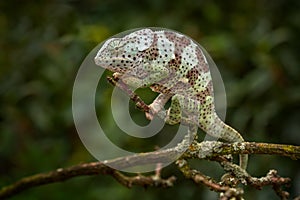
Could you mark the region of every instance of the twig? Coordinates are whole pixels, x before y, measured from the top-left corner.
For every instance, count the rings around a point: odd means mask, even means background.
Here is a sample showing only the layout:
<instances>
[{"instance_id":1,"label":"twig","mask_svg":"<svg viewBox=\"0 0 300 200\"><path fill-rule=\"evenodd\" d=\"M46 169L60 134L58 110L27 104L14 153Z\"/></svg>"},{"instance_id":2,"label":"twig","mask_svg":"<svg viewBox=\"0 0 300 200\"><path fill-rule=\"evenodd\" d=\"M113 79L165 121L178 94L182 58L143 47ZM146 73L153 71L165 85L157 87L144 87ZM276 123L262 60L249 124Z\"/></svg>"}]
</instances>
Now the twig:
<instances>
[{"instance_id":1,"label":"twig","mask_svg":"<svg viewBox=\"0 0 300 200\"><path fill-rule=\"evenodd\" d=\"M249 185L250 185L256 188L256 189L260 189L264 186L268 185L272 185L273 188L277 195L283 199L288 199L289 195L289 193L283 190L282 191L282 186L284 186L288 187L291 181L291 179L289 178L284 178L279 176L276 170L270 170L265 177L255 178L257 177L249 177L247 181Z\"/></svg>"},{"instance_id":2,"label":"twig","mask_svg":"<svg viewBox=\"0 0 300 200\"><path fill-rule=\"evenodd\" d=\"M193 180L193 182L197 184L198 185L204 185L210 189L211 190L220 193L220 199L223 200L232 199L230 198L240 199L244 191L240 188L229 187L229 186L218 183L213 179L210 177L206 176L200 172L199 171L190 169L190 168L186 160L181 160L176 161L177 166L186 178Z\"/></svg>"},{"instance_id":3,"label":"twig","mask_svg":"<svg viewBox=\"0 0 300 200\"><path fill-rule=\"evenodd\" d=\"M190 169L187 161L182 159L176 161L177 166L186 178L191 179L197 184L199 185L201 184L216 192L220 193L220 199L225 200L234 198L241 199L241 197L244 192L241 188L232 187L232 185L235 186L236 184L234 180L235 178L241 176L241 174L236 174L236 168L240 168L240 170L244 170L238 166L232 163L224 161L222 164L226 163L227 167L227 171L234 172L233 177L227 177L231 181L225 180L219 183L210 177L204 175L198 171ZM274 190L279 197L284 200L288 199L289 193L283 190L282 187L288 187L292 179L279 176L276 170L270 170L266 176L258 178L252 177L248 174L244 175L244 184L249 185L257 189L261 189L265 186L272 186ZM228 169L232 167L232 170Z\"/></svg>"},{"instance_id":4,"label":"twig","mask_svg":"<svg viewBox=\"0 0 300 200\"><path fill-rule=\"evenodd\" d=\"M186 160L180 159L181 160L177 160L176 163L181 172L183 173L186 178L192 179L195 183L199 184L203 184L207 186L210 189L217 192L224 192L228 190L230 188L227 186L223 186L214 181L213 179L203 174L196 170L192 170L188 165Z\"/></svg>"}]
</instances>

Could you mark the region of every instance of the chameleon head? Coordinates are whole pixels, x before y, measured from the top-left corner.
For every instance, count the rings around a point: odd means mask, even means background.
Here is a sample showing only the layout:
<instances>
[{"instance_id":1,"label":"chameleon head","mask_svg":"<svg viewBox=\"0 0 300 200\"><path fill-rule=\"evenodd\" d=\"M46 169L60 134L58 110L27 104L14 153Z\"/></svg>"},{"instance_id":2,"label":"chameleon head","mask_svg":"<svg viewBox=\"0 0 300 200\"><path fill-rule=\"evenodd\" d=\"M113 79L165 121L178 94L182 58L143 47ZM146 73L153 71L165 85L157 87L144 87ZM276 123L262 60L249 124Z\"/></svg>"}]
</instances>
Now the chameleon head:
<instances>
[{"instance_id":1,"label":"chameleon head","mask_svg":"<svg viewBox=\"0 0 300 200\"><path fill-rule=\"evenodd\" d=\"M150 29L141 29L125 35L120 33L125 36L121 37L114 37L106 40L98 52L94 59L95 63L100 66L104 68L114 72L125 73L127 69L131 69L136 66L139 66L143 59L142 52L149 48L152 44L154 39L154 32Z\"/></svg>"}]
</instances>

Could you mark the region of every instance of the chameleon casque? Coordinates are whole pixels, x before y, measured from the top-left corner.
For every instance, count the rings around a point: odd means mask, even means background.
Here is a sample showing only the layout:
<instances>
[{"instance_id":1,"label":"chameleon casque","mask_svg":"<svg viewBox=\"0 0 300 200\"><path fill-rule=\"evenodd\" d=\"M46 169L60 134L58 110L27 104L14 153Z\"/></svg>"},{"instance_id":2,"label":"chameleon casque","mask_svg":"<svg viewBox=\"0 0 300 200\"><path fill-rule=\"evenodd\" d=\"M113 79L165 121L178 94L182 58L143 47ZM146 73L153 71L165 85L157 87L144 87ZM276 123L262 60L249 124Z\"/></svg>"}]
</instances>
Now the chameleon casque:
<instances>
[{"instance_id":1,"label":"chameleon casque","mask_svg":"<svg viewBox=\"0 0 300 200\"><path fill-rule=\"evenodd\" d=\"M185 117L194 125L193 134L196 135L198 127L213 137L220 138L231 143L244 141L241 135L234 129L223 122L218 116L215 110L213 86L208 62L200 46L188 37L172 30L162 29L144 28L132 32L118 38L110 38L104 42L94 59L96 64L115 73L114 76L120 79L126 84L135 88L144 87L149 87L155 92L160 93L154 101L149 105L150 111L146 113L146 117L151 120L153 116L161 111L167 102L171 99L171 105L165 113L164 118L165 122L172 125L180 123ZM240 155L240 166L246 170L248 155Z\"/></svg>"}]
</instances>

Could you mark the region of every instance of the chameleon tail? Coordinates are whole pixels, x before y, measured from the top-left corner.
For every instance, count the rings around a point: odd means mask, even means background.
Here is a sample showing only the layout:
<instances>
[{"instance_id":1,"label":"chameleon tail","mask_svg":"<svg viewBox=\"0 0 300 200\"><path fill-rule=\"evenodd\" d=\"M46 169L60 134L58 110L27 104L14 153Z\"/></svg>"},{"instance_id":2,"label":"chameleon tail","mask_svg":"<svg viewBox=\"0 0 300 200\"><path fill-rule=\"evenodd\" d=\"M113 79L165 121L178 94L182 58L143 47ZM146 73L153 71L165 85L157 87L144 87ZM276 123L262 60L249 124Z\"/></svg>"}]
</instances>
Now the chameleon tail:
<instances>
[{"instance_id":1,"label":"chameleon tail","mask_svg":"<svg viewBox=\"0 0 300 200\"><path fill-rule=\"evenodd\" d=\"M244 142L244 140L240 134L240 133L230 126L226 124L223 121L224 126L224 130L225 130L221 138L229 142ZM240 166L241 168L246 170L248 161L248 155L246 154L240 154L239 156L239 160Z\"/></svg>"},{"instance_id":2,"label":"chameleon tail","mask_svg":"<svg viewBox=\"0 0 300 200\"><path fill-rule=\"evenodd\" d=\"M240 167L245 170L246 170L248 162L248 155L246 154L241 154L239 157Z\"/></svg>"},{"instance_id":3,"label":"chameleon tail","mask_svg":"<svg viewBox=\"0 0 300 200\"><path fill-rule=\"evenodd\" d=\"M230 126L226 124L217 116L216 116L213 124L215 125L213 129L210 132L218 133L216 134L212 134L212 136L214 136L223 140L227 141L231 143L236 142L244 142L244 140L240 133ZM241 154L239 157L240 167L246 170L248 161L248 155L246 154Z\"/></svg>"}]
</instances>

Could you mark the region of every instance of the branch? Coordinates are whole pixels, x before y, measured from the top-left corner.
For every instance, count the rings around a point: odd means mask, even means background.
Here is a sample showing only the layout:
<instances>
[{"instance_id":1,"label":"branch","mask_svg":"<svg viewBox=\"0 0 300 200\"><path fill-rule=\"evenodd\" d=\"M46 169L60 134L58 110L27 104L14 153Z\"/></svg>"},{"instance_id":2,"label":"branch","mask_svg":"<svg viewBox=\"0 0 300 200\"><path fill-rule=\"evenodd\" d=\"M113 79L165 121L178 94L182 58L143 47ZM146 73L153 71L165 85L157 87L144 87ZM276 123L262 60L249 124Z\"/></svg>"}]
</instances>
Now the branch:
<instances>
[{"instance_id":1,"label":"branch","mask_svg":"<svg viewBox=\"0 0 300 200\"><path fill-rule=\"evenodd\" d=\"M210 156L211 157L216 157L221 155L238 154L261 154L276 155L288 157L294 160L300 159L300 146L289 145L281 144L261 143L251 142L246 142L238 143L240 142L230 143L225 143L217 141L207 141L203 142L193 142L190 147L188 153L184 156L187 158L201 158Z\"/></svg>"},{"instance_id":2,"label":"branch","mask_svg":"<svg viewBox=\"0 0 300 200\"><path fill-rule=\"evenodd\" d=\"M76 165L66 168L60 168L56 170L45 173L41 173L23 178L8 186L4 187L0 190L0 199L8 198L30 188L37 186L58 182L61 182L78 176L93 175L110 175L120 183L127 187L131 187L134 185L138 185L146 187L148 186L163 187L168 187L172 186L176 179L174 176L172 176L166 179L162 179L158 176L147 176L139 175L130 177L125 175L118 171L109 167L101 162L91 162L93 163L88 163ZM126 158L124 157L121 161L125 162ZM115 163L115 160L110 161Z\"/></svg>"},{"instance_id":3,"label":"branch","mask_svg":"<svg viewBox=\"0 0 300 200\"><path fill-rule=\"evenodd\" d=\"M100 174L105 175L110 175L123 185L130 188L133 185L163 187L172 186L176 178L172 176L166 179L162 179L158 176L146 176L138 175L133 177L127 176L114 169L107 166L108 165L114 165L124 169L129 167L142 165L145 164L154 164L159 163L162 161L169 161L179 154L176 148L172 148L166 150L137 154L132 156L122 157L115 159L106 161L105 164L100 162L95 162L76 165L66 168L61 168L50 172L37 174L29 177L23 178L8 186L4 187L0 190L0 199L14 195L24 190L37 186L51 183L64 181L78 176L91 175L96 175ZM258 179L249 179L248 175L241 176L239 170L243 170L238 166L233 164L225 159L220 158L220 155L235 154L247 153L251 152L251 154L274 154L291 157L298 160L300 156L299 152L300 148L299 146L285 145L278 145L285 149L281 154L275 148L272 148L278 144L256 143L250 143L246 142L242 143L234 143L230 144L214 141L206 141L201 143L195 142L188 148L190 149L182 155L181 159L208 159L217 161L227 166L223 168L234 173L236 177L247 178L247 183L258 188L263 186ZM205 183L205 178L198 173L197 178L198 182ZM284 182L277 181L277 186L281 184L285 184L289 181L285 180ZM263 145L264 149L258 149ZM220 187L222 191L226 189ZM266 148L267 152L262 151ZM236 147L242 147L245 149L238 148ZM203 181L199 181L202 177ZM269 185L274 182L269 182ZM213 187L208 185L206 186Z\"/></svg>"}]
</instances>

